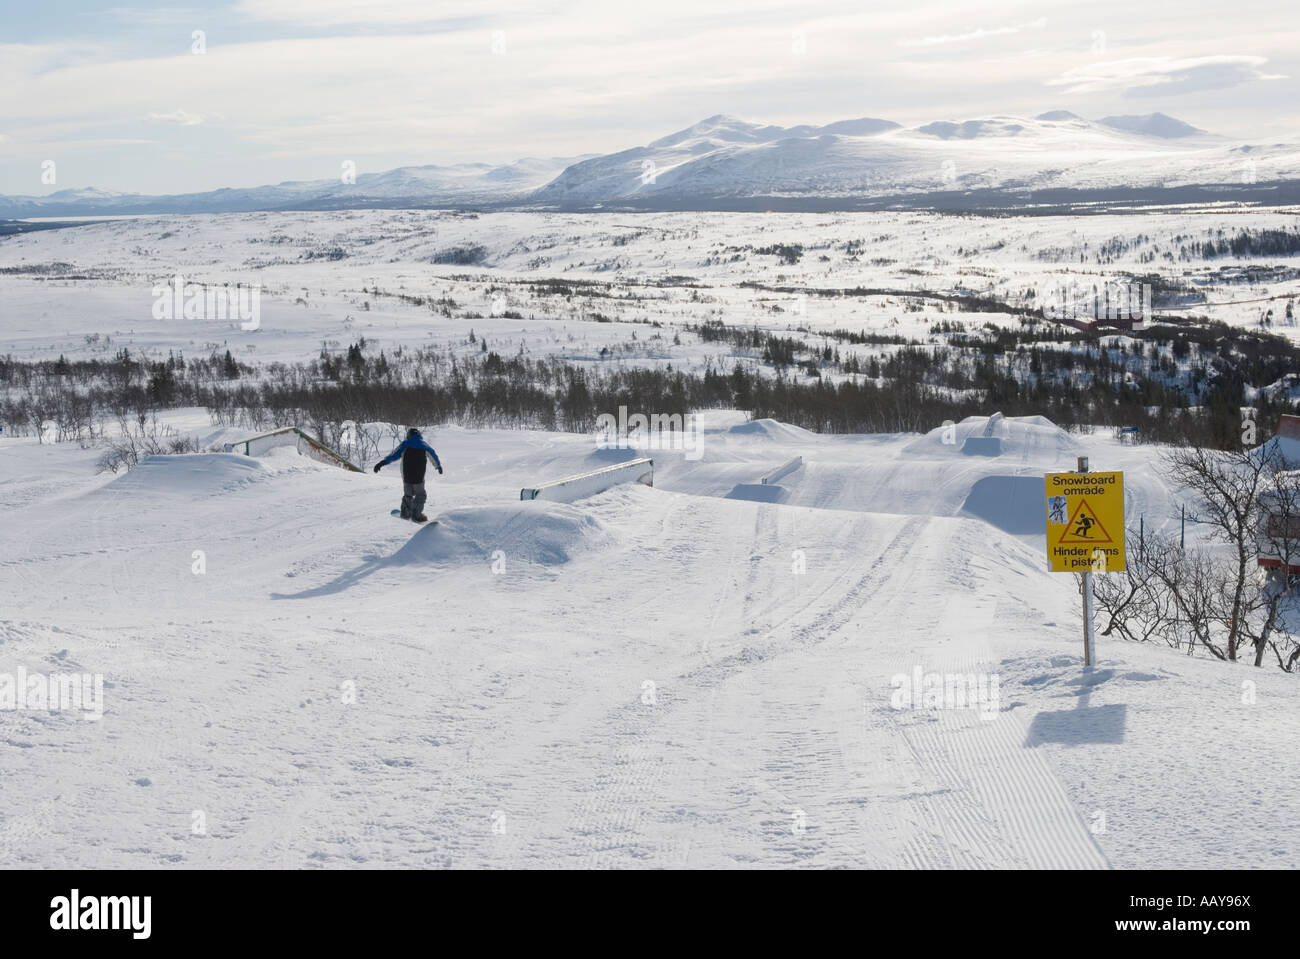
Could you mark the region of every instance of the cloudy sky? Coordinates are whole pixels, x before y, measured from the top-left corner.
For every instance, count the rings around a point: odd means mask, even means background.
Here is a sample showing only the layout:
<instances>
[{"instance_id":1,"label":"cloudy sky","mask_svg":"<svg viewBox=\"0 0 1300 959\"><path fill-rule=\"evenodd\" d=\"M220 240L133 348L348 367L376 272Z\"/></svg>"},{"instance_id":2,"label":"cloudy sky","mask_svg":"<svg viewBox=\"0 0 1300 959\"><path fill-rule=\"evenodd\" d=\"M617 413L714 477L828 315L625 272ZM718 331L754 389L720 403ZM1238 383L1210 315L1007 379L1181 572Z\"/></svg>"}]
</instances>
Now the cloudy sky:
<instances>
[{"instance_id":1,"label":"cloudy sky","mask_svg":"<svg viewBox=\"0 0 1300 959\"><path fill-rule=\"evenodd\" d=\"M119 6L88 0L5 1L0 28L0 193L38 195L79 186L156 194L336 177L347 159L363 174L398 166L606 152L639 145L717 113L787 125L872 116L909 124L1003 113L1028 115L1065 108L1086 116L1161 111L1227 136L1264 140L1300 133L1300 10L1292 0L993 2L699 0L271 0ZM56 183L42 183L43 164L53 160Z\"/></svg>"}]
</instances>

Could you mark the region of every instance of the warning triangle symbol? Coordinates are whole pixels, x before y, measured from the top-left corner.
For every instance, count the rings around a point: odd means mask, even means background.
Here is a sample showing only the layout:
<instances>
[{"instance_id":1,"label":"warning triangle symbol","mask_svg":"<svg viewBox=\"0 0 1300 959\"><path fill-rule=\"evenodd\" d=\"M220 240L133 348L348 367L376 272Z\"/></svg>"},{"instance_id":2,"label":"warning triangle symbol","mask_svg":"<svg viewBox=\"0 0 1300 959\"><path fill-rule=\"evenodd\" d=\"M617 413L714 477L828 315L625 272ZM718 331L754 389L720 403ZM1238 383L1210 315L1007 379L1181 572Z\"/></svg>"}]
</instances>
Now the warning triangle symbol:
<instances>
[{"instance_id":1,"label":"warning triangle symbol","mask_svg":"<svg viewBox=\"0 0 1300 959\"><path fill-rule=\"evenodd\" d=\"M1063 545L1106 544L1112 543L1111 537L1088 504L1087 497L1082 497L1079 501L1069 522L1063 530L1057 544Z\"/></svg>"}]
</instances>

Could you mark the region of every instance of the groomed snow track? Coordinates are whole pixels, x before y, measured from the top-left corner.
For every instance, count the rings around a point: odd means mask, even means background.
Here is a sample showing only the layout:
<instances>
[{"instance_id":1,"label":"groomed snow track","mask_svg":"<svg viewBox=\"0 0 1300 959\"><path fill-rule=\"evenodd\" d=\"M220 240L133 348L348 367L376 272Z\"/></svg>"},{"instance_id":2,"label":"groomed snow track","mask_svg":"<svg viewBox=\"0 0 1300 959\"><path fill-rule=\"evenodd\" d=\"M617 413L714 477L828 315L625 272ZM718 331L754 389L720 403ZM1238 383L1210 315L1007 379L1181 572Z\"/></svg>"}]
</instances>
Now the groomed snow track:
<instances>
[{"instance_id":1,"label":"groomed snow track","mask_svg":"<svg viewBox=\"0 0 1300 959\"><path fill-rule=\"evenodd\" d=\"M0 621L0 653L30 670L86 670L106 677L104 718L7 713L1 775L62 783L54 798L8 792L0 812L26 839L0 834L11 863L127 867L661 867L1106 868L1112 841L1129 859L1155 829L1174 828L1115 784L1173 779L1184 794L1211 780L1189 754L1190 774L1137 747L1164 734L1163 707L1180 700L1161 669L1134 670L1075 693L1077 638L1068 582L1045 573L1038 545L959 511L974 483L1000 469L1027 475L1069 453L1047 429L1016 423L1010 435L1025 451L1008 465L968 456L936 437L860 445L787 436L773 457L769 438L699 463L670 463L656 488L625 482L572 503L510 501L529 476L570 474L603 460L565 437L451 431L437 442L448 473L432 480L429 528L391 522L386 515L401 490L389 477L347 473L280 449L257 458L219 454L152 458L124 477L66 480L56 503L34 485L50 456L93 457L93 452L7 445L0 564L10 599ZM1004 686L992 720L966 708L896 708L895 679L916 671L1000 676ZM725 498L726 489L797 452L806 464L796 490L819 509ZM1184 706L1175 728L1213 750L1212 713ZM1283 800L1283 777L1254 784L1275 805ZM1042 716L1074 738L1041 737ZM1092 834L1097 811L1110 813L1111 833ZM191 832L193 811L203 811L207 833ZM863 510L872 499L912 509ZM1118 731L1096 725L1119 715Z\"/></svg>"}]
</instances>

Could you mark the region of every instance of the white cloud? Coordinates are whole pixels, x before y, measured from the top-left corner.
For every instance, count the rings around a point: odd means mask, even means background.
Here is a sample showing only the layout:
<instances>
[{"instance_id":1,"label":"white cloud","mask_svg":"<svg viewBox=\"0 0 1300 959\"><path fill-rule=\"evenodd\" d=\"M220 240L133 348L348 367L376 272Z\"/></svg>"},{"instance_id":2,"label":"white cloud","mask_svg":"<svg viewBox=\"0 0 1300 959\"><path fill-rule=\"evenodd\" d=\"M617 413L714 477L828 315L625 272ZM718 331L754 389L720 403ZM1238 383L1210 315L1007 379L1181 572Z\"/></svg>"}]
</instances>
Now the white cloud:
<instances>
[{"instance_id":1,"label":"white cloud","mask_svg":"<svg viewBox=\"0 0 1300 959\"><path fill-rule=\"evenodd\" d=\"M252 20L322 26L425 23L474 17L525 14L537 8L539 4L516 0L492 3L490 12L482 0L387 0L381 3L363 0L239 0L234 9L236 13Z\"/></svg>"},{"instance_id":2,"label":"white cloud","mask_svg":"<svg viewBox=\"0 0 1300 959\"><path fill-rule=\"evenodd\" d=\"M148 113L147 119L157 122L167 122L185 126L200 125L205 121L205 117L179 108L169 113Z\"/></svg>"},{"instance_id":3,"label":"white cloud","mask_svg":"<svg viewBox=\"0 0 1300 959\"><path fill-rule=\"evenodd\" d=\"M201 8L189 7L173 7L169 8L149 7L124 7L111 8L101 11L101 15L107 18L132 24L137 26L144 25L158 26L192 23L206 16L209 12Z\"/></svg>"},{"instance_id":4,"label":"white cloud","mask_svg":"<svg viewBox=\"0 0 1300 959\"><path fill-rule=\"evenodd\" d=\"M1046 82L1050 86L1064 86L1066 94L1082 94L1121 91L1127 96L1174 95L1212 89L1220 89L1257 80L1286 79L1279 75L1265 73L1257 68L1267 62L1266 57L1247 55L1212 55L1208 56L1176 58L1165 56L1137 58L1099 62L1068 70Z\"/></svg>"},{"instance_id":5,"label":"white cloud","mask_svg":"<svg viewBox=\"0 0 1300 959\"><path fill-rule=\"evenodd\" d=\"M995 36L1016 34L1024 30L1046 28L1047 19L1042 17L1030 22L991 28L979 28L962 34L942 35L900 40L898 45L907 47L912 46L933 46L982 39Z\"/></svg>"}]
</instances>

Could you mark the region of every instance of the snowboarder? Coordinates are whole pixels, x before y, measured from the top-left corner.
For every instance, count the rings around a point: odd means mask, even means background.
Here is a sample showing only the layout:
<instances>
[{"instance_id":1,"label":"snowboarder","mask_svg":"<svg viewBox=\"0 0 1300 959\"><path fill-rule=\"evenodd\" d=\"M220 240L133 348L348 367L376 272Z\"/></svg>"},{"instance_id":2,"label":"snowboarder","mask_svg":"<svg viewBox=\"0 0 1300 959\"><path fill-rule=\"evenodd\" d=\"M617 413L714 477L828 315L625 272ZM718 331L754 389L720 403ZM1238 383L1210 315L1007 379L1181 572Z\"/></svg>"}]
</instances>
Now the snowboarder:
<instances>
[{"instance_id":1,"label":"snowboarder","mask_svg":"<svg viewBox=\"0 0 1300 959\"><path fill-rule=\"evenodd\" d=\"M1095 520L1089 516L1085 515L1078 518L1078 527L1075 531L1075 535L1081 538L1090 538L1090 529L1095 524Z\"/></svg>"},{"instance_id":2,"label":"snowboarder","mask_svg":"<svg viewBox=\"0 0 1300 959\"><path fill-rule=\"evenodd\" d=\"M401 458L404 490L400 513L401 518L424 524L428 518L422 511L426 500L424 481L427 455L441 476L443 469L436 453L425 441L419 429L413 427L408 430L406 439L391 453L372 468L377 474L382 467Z\"/></svg>"}]
</instances>

